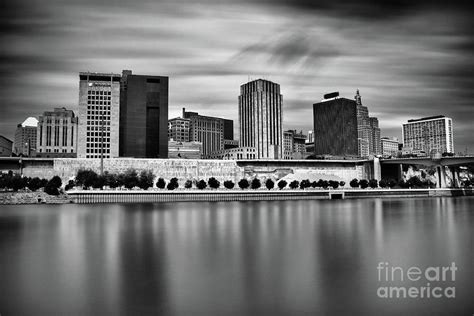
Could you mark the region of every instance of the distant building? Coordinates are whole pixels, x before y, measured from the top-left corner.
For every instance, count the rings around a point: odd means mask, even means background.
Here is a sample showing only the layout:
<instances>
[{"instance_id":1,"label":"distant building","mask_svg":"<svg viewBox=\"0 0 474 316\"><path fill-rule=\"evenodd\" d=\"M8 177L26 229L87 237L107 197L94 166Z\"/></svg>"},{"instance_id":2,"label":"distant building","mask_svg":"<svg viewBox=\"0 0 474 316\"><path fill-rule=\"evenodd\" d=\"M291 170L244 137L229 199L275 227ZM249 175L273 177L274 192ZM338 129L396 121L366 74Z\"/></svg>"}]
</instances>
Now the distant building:
<instances>
[{"instance_id":1,"label":"distant building","mask_svg":"<svg viewBox=\"0 0 474 316\"><path fill-rule=\"evenodd\" d=\"M397 154L399 150L399 143L397 138L382 137L381 140L381 145L382 155L386 157L395 156L397 156Z\"/></svg>"},{"instance_id":2,"label":"distant building","mask_svg":"<svg viewBox=\"0 0 474 316\"><path fill-rule=\"evenodd\" d=\"M202 143L198 142L186 142L176 141L172 139L168 143L168 158L181 159L201 159L202 151Z\"/></svg>"},{"instance_id":3,"label":"distant building","mask_svg":"<svg viewBox=\"0 0 474 316\"><path fill-rule=\"evenodd\" d=\"M368 108L362 104L361 96L357 88L355 99L357 106L357 120L358 142L358 155L361 157L368 157L370 153L371 133Z\"/></svg>"},{"instance_id":4,"label":"distant building","mask_svg":"<svg viewBox=\"0 0 474 316\"><path fill-rule=\"evenodd\" d=\"M244 160L257 159L257 157L256 148L252 147L239 147L237 148L226 149L212 153L209 155L209 159L213 159L234 160Z\"/></svg>"},{"instance_id":5,"label":"distant building","mask_svg":"<svg viewBox=\"0 0 474 316\"><path fill-rule=\"evenodd\" d=\"M156 158L168 158L168 92L169 78L164 76L133 75L131 70L124 70L122 74L120 90L120 102L119 157Z\"/></svg>"},{"instance_id":6,"label":"distant building","mask_svg":"<svg viewBox=\"0 0 474 316\"><path fill-rule=\"evenodd\" d=\"M54 111L45 111L42 116L39 116L37 132L37 156L44 157L77 157L77 151L78 119L72 110L68 110L65 108L55 108Z\"/></svg>"},{"instance_id":7,"label":"distant building","mask_svg":"<svg viewBox=\"0 0 474 316\"><path fill-rule=\"evenodd\" d=\"M284 132L284 148L283 159L304 159L306 152L305 142L306 140L306 135L302 134L302 130L299 134L296 130L289 130Z\"/></svg>"},{"instance_id":8,"label":"distant building","mask_svg":"<svg viewBox=\"0 0 474 316\"><path fill-rule=\"evenodd\" d=\"M358 109L355 101L344 98L335 97L333 98L325 99L318 103L313 104L314 140L315 155L350 156L357 156L359 151L358 148Z\"/></svg>"},{"instance_id":9,"label":"distant building","mask_svg":"<svg viewBox=\"0 0 474 316\"><path fill-rule=\"evenodd\" d=\"M79 75L79 95L78 134L77 157L82 158L100 158L102 153L104 158L119 157L119 130L120 108L120 86L121 74L82 72Z\"/></svg>"},{"instance_id":10,"label":"distant building","mask_svg":"<svg viewBox=\"0 0 474 316\"><path fill-rule=\"evenodd\" d=\"M172 119L168 120L168 140L172 139L179 142L189 142L190 140L190 130L191 120L186 118L177 117Z\"/></svg>"},{"instance_id":11,"label":"distant building","mask_svg":"<svg viewBox=\"0 0 474 316\"><path fill-rule=\"evenodd\" d=\"M453 126L452 119L441 115L439 116L434 116L417 119L410 119L407 123L403 124L402 129L403 141L404 147L409 147L415 152L423 152L429 155L433 150L442 153L454 153L453 134Z\"/></svg>"},{"instance_id":12,"label":"distant building","mask_svg":"<svg viewBox=\"0 0 474 316\"><path fill-rule=\"evenodd\" d=\"M240 139L240 146L249 148L252 147L256 149L256 155L257 159L265 158L276 159L281 159L283 156L283 143L282 112L283 98L280 92L280 85L263 79L259 79L244 84L240 86L239 107Z\"/></svg>"},{"instance_id":13,"label":"distant building","mask_svg":"<svg viewBox=\"0 0 474 316\"><path fill-rule=\"evenodd\" d=\"M13 141L1 135L0 136L0 157L10 157L12 154Z\"/></svg>"},{"instance_id":14,"label":"distant building","mask_svg":"<svg viewBox=\"0 0 474 316\"><path fill-rule=\"evenodd\" d=\"M369 145L369 154L372 155L381 155L382 153L381 144L381 140L379 124L378 119L375 117L369 117L370 134Z\"/></svg>"},{"instance_id":15,"label":"distant building","mask_svg":"<svg viewBox=\"0 0 474 316\"><path fill-rule=\"evenodd\" d=\"M19 155L33 157L36 155L37 135L37 130L38 120L33 117L29 117L22 123L17 125L17 130L16 128L13 149L13 153L18 156Z\"/></svg>"},{"instance_id":16,"label":"distant building","mask_svg":"<svg viewBox=\"0 0 474 316\"><path fill-rule=\"evenodd\" d=\"M308 136L306 140L306 143L313 143L314 141L314 134L313 130L309 130L311 131L308 131Z\"/></svg>"},{"instance_id":17,"label":"distant building","mask_svg":"<svg viewBox=\"0 0 474 316\"><path fill-rule=\"evenodd\" d=\"M224 149L228 149L237 148L239 147L239 141L237 140L224 139Z\"/></svg>"},{"instance_id":18,"label":"distant building","mask_svg":"<svg viewBox=\"0 0 474 316\"><path fill-rule=\"evenodd\" d=\"M190 120L190 132L189 141L202 142L202 155L206 160L210 154L219 151L224 150L224 139L233 140L233 121L221 118L208 116L199 115L197 112L187 112L184 107L182 117Z\"/></svg>"}]
</instances>

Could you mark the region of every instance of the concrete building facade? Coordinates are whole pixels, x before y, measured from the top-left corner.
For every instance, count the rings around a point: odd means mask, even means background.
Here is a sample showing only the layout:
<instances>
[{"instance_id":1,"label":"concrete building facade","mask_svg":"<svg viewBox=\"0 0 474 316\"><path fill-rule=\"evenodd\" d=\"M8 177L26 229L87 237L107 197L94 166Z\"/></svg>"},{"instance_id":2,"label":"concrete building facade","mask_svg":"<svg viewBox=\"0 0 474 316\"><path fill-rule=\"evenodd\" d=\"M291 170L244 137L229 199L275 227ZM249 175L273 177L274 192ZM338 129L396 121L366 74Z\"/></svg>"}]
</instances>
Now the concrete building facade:
<instances>
[{"instance_id":1,"label":"concrete building facade","mask_svg":"<svg viewBox=\"0 0 474 316\"><path fill-rule=\"evenodd\" d=\"M36 156L37 134L37 130L38 120L34 117L29 117L22 123L17 125L17 130L16 128L13 147L13 154L18 156L20 155L32 157Z\"/></svg>"},{"instance_id":2,"label":"concrete building facade","mask_svg":"<svg viewBox=\"0 0 474 316\"><path fill-rule=\"evenodd\" d=\"M369 117L370 132L369 147L369 154L372 155L380 155L382 154L381 143L381 134L379 126L379 122L377 118L375 117Z\"/></svg>"},{"instance_id":3,"label":"concrete building facade","mask_svg":"<svg viewBox=\"0 0 474 316\"><path fill-rule=\"evenodd\" d=\"M240 147L252 147L256 149L256 155L257 159L266 158L275 159L279 159L283 158L283 115L282 111L283 101L283 97L280 91L280 85L267 80L259 79L244 84L240 86L239 107L240 141Z\"/></svg>"},{"instance_id":4,"label":"concrete building facade","mask_svg":"<svg viewBox=\"0 0 474 316\"><path fill-rule=\"evenodd\" d=\"M191 121L192 120L184 118L179 117L171 119L168 122L168 141L172 140L180 142L189 142L190 140L190 129Z\"/></svg>"},{"instance_id":5,"label":"concrete building facade","mask_svg":"<svg viewBox=\"0 0 474 316\"><path fill-rule=\"evenodd\" d=\"M289 130L284 132L284 148L283 159L305 159L306 149L305 143L306 141L306 136L300 130L299 134L296 130Z\"/></svg>"},{"instance_id":6,"label":"concrete building facade","mask_svg":"<svg viewBox=\"0 0 474 316\"><path fill-rule=\"evenodd\" d=\"M168 158L168 98L169 78L164 76L133 75L131 70L123 70L122 77L120 83L120 116L119 139L119 156L124 157L149 158Z\"/></svg>"},{"instance_id":7,"label":"concrete building facade","mask_svg":"<svg viewBox=\"0 0 474 316\"><path fill-rule=\"evenodd\" d=\"M381 145L382 155L385 157L396 157L399 150L399 142L397 138L382 137L381 140Z\"/></svg>"},{"instance_id":8,"label":"concrete building facade","mask_svg":"<svg viewBox=\"0 0 474 316\"><path fill-rule=\"evenodd\" d=\"M77 158L100 158L103 153L103 158L114 158L119 156L119 130L120 108L120 84L121 74L102 73L82 72L79 75L79 94L78 135Z\"/></svg>"},{"instance_id":9,"label":"concrete building facade","mask_svg":"<svg viewBox=\"0 0 474 316\"><path fill-rule=\"evenodd\" d=\"M453 132L453 126L452 119L441 115L437 116L427 117L424 118L408 120L408 122L402 125L403 145L410 148L414 151L421 151L427 154L431 153L433 150L441 153L454 153Z\"/></svg>"},{"instance_id":10,"label":"concrete building facade","mask_svg":"<svg viewBox=\"0 0 474 316\"><path fill-rule=\"evenodd\" d=\"M169 140L168 145L168 157L171 159L201 159L202 153L202 143L198 142L189 142Z\"/></svg>"},{"instance_id":11,"label":"concrete building facade","mask_svg":"<svg viewBox=\"0 0 474 316\"><path fill-rule=\"evenodd\" d=\"M54 111L45 111L42 116L39 116L37 131L37 156L42 157L73 158L77 156L78 126L78 119L72 110L68 110L64 108L55 108Z\"/></svg>"},{"instance_id":12,"label":"concrete building facade","mask_svg":"<svg viewBox=\"0 0 474 316\"><path fill-rule=\"evenodd\" d=\"M0 136L0 157L9 157L12 155L13 141L1 135Z\"/></svg>"}]
</instances>

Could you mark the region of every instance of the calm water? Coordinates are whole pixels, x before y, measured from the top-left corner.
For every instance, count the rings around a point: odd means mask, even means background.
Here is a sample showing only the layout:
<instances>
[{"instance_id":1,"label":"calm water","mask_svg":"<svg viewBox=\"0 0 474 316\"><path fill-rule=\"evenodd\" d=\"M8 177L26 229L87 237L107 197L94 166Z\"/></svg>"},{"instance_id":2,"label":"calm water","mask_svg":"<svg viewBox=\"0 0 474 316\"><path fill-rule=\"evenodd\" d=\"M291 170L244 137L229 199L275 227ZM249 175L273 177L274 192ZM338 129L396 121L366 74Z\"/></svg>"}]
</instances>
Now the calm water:
<instances>
[{"instance_id":1,"label":"calm water","mask_svg":"<svg viewBox=\"0 0 474 316\"><path fill-rule=\"evenodd\" d=\"M0 315L304 315L472 315L474 311L474 272L474 198L464 198L316 201L147 204L139 205L118 205L0 206ZM454 261L458 269L455 282L447 283L456 286L456 298L386 299L377 297L378 281L377 266L380 261L407 268L411 266L446 266Z\"/></svg>"}]
</instances>

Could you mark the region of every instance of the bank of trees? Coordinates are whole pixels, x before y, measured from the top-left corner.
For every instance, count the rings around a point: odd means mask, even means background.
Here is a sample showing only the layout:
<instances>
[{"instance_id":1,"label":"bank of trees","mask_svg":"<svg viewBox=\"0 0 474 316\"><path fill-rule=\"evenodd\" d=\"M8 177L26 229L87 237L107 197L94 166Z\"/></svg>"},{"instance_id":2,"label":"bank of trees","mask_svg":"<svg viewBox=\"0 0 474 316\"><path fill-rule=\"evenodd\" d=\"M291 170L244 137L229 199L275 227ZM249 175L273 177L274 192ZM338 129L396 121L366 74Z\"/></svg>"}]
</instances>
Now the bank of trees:
<instances>
[{"instance_id":1,"label":"bank of trees","mask_svg":"<svg viewBox=\"0 0 474 316\"><path fill-rule=\"evenodd\" d=\"M50 179L41 179L38 177L22 177L21 175L13 173L11 170L7 173L0 174L0 191L12 191L16 192L22 190L27 190L35 192L41 189L46 193L52 195L59 195L61 192L62 180L57 176L55 176Z\"/></svg>"}]
</instances>

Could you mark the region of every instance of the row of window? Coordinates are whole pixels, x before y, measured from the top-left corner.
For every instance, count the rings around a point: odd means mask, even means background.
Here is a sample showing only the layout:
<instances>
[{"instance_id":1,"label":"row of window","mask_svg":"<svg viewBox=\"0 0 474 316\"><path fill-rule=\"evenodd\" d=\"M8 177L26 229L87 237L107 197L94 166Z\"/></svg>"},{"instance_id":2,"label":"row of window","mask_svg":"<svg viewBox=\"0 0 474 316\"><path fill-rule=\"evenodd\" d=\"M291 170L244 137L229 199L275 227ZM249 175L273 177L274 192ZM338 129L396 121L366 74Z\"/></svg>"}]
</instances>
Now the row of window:
<instances>
[{"instance_id":1,"label":"row of window","mask_svg":"<svg viewBox=\"0 0 474 316\"><path fill-rule=\"evenodd\" d=\"M99 90L101 91L92 90L88 90L88 95L111 95L111 91L105 91Z\"/></svg>"},{"instance_id":2,"label":"row of window","mask_svg":"<svg viewBox=\"0 0 474 316\"><path fill-rule=\"evenodd\" d=\"M87 126L87 131L100 131L102 127L100 126ZM105 127L106 132L107 131L110 131L110 127Z\"/></svg>"},{"instance_id":3,"label":"row of window","mask_svg":"<svg viewBox=\"0 0 474 316\"><path fill-rule=\"evenodd\" d=\"M86 158L99 158L102 156L100 155L86 155ZM104 158L110 158L110 155L105 155L104 153Z\"/></svg>"},{"instance_id":4,"label":"row of window","mask_svg":"<svg viewBox=\"0 0 474 316\"><path fill-rule=\"evenodd\" d=\"M88 148L100 148L102 147L102 143L99 142L97 143L90 142L86 144L87 149ZM103 147L106 148L110 148L110 139L108 138L103 140L105 141L104 142Z\"/></svg>"},{"instance_id":5,"label":"row of window","mask_svg":"<svg viewBox=\"0 0 474 316\"><path fill-rule=\"evenodd\" d=\"M86 153L101 153L101 149L88 149L87 148ZM110 154L110 149L104 149L104 154Z\"/></svg>"},{"instance_id":6,"label":"row of window","mask_svg":"<svg viewBox=\"0 0 474 316\"><path fill-rule=\"evenodd\" d=\"M89 99L87 104L90 105L109 105L112 103L109 101L91 101Z\"/></svg>"}]
</instances>

